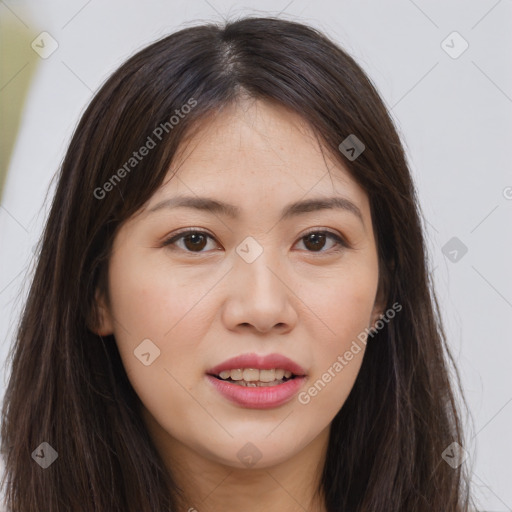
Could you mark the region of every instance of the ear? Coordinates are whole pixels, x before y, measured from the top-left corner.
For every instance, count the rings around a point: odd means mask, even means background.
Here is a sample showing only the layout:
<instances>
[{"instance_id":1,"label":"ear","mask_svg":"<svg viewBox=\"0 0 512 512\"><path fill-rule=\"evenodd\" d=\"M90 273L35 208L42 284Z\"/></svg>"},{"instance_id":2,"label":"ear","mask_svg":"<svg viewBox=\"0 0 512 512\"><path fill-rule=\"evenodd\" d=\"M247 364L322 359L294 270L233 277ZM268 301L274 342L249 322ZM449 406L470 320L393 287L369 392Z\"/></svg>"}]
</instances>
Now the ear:
<instances>
[{"instance_id":1,"label":"ear","mask_svg":"<svg viewBox=\"0 0 512 512\"><path fill-rule=\"evenodd\" d=\"M387 298L386 286L383 286L383 283L379 283L378 289L375 300L371 315L370 325L374 326L376 322L380 319L384 312L386 306Z\"/></svg>"},{"instance_id":2,"label":"ear","mask_svg":"<svg viewBox=\"0 0 512 512\"><path fill-rule=\"evenodd\" d=\"M379 258L379 273L378 286L375 300L370 319L370 325L374 326L377 321L384 315L385 309L388 302L391 288L391 281L395 273L396 266L394 257L391 257L391 259L387 261L381 261Z\"/></svg>"},{"instance_id":3,"label":"ear","mask_svg":"<svg viewBox=\"0 0 512 512\"><path fill-rule=\"evenodd\" d=\"M94 310L88 323L89 329L100 336L105 336L113 334L113 327L112 316L110 312L110 308L107 303L104 295L97 287L95 294L95 299Z\"/></svg>"}]
</instances>

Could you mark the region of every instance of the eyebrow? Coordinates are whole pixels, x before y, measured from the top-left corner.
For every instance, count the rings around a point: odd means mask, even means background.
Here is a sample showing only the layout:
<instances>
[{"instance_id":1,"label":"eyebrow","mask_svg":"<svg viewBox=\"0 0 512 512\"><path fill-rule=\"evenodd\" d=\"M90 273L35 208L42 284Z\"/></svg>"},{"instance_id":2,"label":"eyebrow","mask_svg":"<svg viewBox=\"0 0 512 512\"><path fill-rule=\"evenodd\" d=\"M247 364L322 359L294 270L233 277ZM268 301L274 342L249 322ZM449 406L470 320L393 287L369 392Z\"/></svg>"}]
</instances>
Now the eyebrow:
<instances>
[{"instance_id":1,"label":"eyebrow","mask_svg":"<svg viewBox=\"0 0 512 512\"><path fill-rule=\"evenodd\" d=\"M177 196L175 197L163 200L149 209L149 213L165 208L191 208L222 215L232 218L236 218L240 216L241 212L240 207L211 198L206 197L188 196ZM360 209L351 200L341 197L329 197L327 198L320 198L298 201L285 206L281 213L281 219L284 220L299 215L320 210L333 209L338 209L347 211L355 215L361 222L364 227L364 220Z\"/></svg>"}]
</instances>

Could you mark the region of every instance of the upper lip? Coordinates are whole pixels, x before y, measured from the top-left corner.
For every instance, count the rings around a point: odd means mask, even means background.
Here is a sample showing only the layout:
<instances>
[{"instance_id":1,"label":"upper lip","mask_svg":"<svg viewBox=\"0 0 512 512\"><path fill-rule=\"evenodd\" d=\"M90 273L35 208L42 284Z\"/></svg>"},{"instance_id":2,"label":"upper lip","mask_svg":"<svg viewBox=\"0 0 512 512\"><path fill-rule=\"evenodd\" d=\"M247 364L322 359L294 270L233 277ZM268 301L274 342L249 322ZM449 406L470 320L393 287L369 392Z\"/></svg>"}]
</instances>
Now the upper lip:
<instances>
[{"instance_id":1,"label":"upper lip","mask_svg":"<svg viewBox=\"0 0 512 512\"><path fill-rule=\"evenodd\" d=\"M207 371L207 374L216 375L225 370L250 368L255 369L282 369L290 371L293 375L301 376L307 374L301 366L284 355L276 353L265 355L261 355L250 353L240 355L229 359L213 367Z\"/></svg>"}]
</instances>

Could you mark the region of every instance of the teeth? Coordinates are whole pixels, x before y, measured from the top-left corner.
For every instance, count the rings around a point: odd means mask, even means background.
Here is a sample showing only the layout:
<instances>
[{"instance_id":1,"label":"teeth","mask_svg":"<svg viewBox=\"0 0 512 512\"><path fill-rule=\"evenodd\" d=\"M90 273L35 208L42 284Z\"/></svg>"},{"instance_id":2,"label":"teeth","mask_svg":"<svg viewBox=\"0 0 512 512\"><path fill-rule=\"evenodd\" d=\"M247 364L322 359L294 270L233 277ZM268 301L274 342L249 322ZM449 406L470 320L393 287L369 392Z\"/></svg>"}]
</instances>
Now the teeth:
<instances>
[{"instance_id":1,"label":"teeth","mask_svg":"<svg viewBox=\"0 0 512 512\"><path fill-rule=\"evenodd\" d=\"M243 380L247 382L256 382L260 380L259 378L260 370L256 369L244 369L243 372Z\"/></svg>"},{"instance_id":2,"label":"teeth","mask_svg":"<svg viewBox=\"0 0 512 512\"><path fill-rule=\"evenodd\" d=\"M231 374L226 377L227 379L230 375L232 379L238 381L243 379L243 373L242 369L234 369L236 370L227 371Z\"/></svg>"},{"instance_id":3,"label":"teeth","mask_svg":"<svg viewBox=\"0 0 512 512\"><path fill-rule=\"evenodd\" d=\"M285 370L279 369L278 368L275 372L275 378L279 380L283 378L285 375ZM289 371L288 373L290 373Z\"/></svg>"},{"instance_id":4,"label":"teeth","mask_svg":"<svg viewBox=\"0 0 512 512\"><path fill-rule=\"evenodd\" d=\"M244 380L240 380L242 381L233 381L233 385L234 384L246 387L271 387L279 385L283 383L283 381L281 380L277 380L270 382L247 382Z\"/></svg>"},{"instance_id":5,"label":"teeth","mask_svg":"<svg viewBox=\"0 0 512 512\"><path fill-rule=\"evenodd\" d=\"M263 370L248 368L246 369L239 369L225 370L219 373L219 377L224 380L231 378L234 381L242 381L245 383L256 385L256 383L271 383L281 381L283 377L288 378L292 377L292 372L284 369L275 369Z\"/></svg>"}]
</instances>

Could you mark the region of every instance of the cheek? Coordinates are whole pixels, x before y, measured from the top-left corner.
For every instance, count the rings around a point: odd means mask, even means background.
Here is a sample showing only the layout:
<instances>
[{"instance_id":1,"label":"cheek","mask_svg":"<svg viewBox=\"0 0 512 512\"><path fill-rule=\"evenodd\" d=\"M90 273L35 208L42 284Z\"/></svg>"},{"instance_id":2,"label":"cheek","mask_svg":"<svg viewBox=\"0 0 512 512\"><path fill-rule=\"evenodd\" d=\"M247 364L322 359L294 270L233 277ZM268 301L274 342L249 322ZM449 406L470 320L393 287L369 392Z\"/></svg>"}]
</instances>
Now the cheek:
<instances>
[{"instance_id":1,"label":"cheek","mask_svg":"<svg viewBox=\"0 0 512 512\"><path fill-rule=\"evenodd\" d=\"M357 336L369 326L370 319L374 298L374 288L372 283L365 284L360 282L361 281L352 283L344 281L337 290L329 293L321 310L324 314L323 318L329 327L327 341L326 345L332 349L342 350L349 345L352 339L357 339Z\"/></svg>"},{"instance_id":2,"label":"cheek","mask_svg":"<svg viewBox=\"0 0 512 512\"><path fill-rule=\"evenodd\" d=\"M193 381L202 368L198 363L197 355L201 341L207 332L212 318L208 312L208 292L219 279L211 275L199 275L196 270L193 276L181 267L171 268L166 261L157 261L147 264L145 258L130 255L130 251L118 252L119 257L112 257L109 272L109 281L112 313L114 318L114 333L123 364L132 386L148 409L159 409L158 397L164 396L177 407L189 410L193 402L186 399L189 382ZM146 365L135 355L149 352L150 365ZM139 346L148 346L147 350L139 350Z\"/></svg>"},{"instance_id":3,"label":"cheek","mask_svg":"<svg viewBox=\"0 0 512 512\"><path fill-rule=\"evenodd\" d=\"M322 322L316 322L322 327L321 331L323 335L322 340L318 340L324 354L345 349L364 329L369 327L378 284L378 272L377 263L373 255L369 254L366 258L358 260L354 258L350 263L327 276L323 276L320 281L316 280L307 282L309 290L304 289L307 299L306 303Z\"/></svg>"},{"instance_id":4,"label":"cheek","mask_svg":"<svg viewBox=\"0 0 512 512\"><path fill-rule=\"evenodd\" d=\"M310 338L314 343L313 351L315 364L304 393L298 396L298 403L307 410L315 410L315 415L327 422L331 420L342 406L349 394L359 373L366 347L364 335L369 325L377 287L378 273L370 257L367 264L358 265L332 276L327 287L321 292L317 291L316 295L308 294L311 298L307 304L323 322L316 321L316 332L310 332Z\"/></svg>"},{"instance_id":5,"label":"cheek","mask_svg":"<svg viewBox=\"0 0 512 512\"><path fill-rule=\"evenodd\" d=\"M211 277L195 275L192 280L186 270L179 267L174 268L159 261L148 264L134 256L126 256L122 258L112 260L110 270L110 283L112 311L117 321L130 333L133 343L138 339L153 338L166 343L174 337L173 333L197 314L197 306L214 283ZM201 322L197 321L191 325L201 326Z\"/></svg>"}]
</instances>

